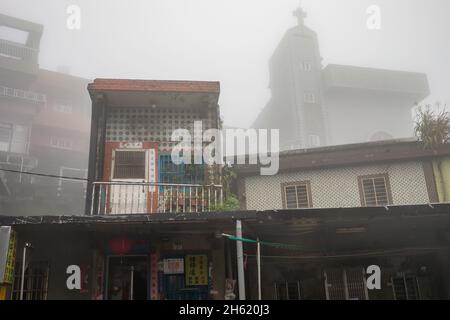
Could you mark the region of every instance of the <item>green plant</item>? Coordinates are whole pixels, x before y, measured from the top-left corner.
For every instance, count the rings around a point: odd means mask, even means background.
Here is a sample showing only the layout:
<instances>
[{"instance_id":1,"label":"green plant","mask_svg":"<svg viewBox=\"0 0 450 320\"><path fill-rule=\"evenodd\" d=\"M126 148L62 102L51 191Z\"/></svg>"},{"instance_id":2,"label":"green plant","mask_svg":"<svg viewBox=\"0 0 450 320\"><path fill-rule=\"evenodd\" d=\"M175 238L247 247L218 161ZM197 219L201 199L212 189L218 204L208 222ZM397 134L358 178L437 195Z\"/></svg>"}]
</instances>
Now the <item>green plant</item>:
<instances>
[{"instance_id":1,"label":"green plant","mask_svg":"<svg viewBox=\"0 0 450 320\"><path fill-rule=\"evenodd\" d=\"M417 118L415 124L415 134L423 143L425 148L434 148L440 145L446 144L450 143L450 116L448 112L444 109L440 110L433 110L429 104L424 108L419 106L417 112ZM436 105L439 107L439 104Z\"/></svg>"},{"instance_id":2,"label":"green plant","mask_svg":"<svg viewBox=\"0 0 450 320\"><path fill-rule=\"evenodd\" d=\"M211 211L224 212L236 211L240 209L240 206L239 201L236 196L232 195L229 195L225 201L222 204L214 206L211 209Z\"/></svg>"},{"instance_id":3,"label":"green plant","mask_svg":"<svg viewBox=\"0 0 450 320\"><path fill-rule=\"evenodd\" d=\"M228 165L224 165L221 169L221 182L224 189L225 196L226 195L232 195L231 188L231 187L233 183L236 179L237 177L236 173L232 167Z\"/></svg>"}]
</instances>

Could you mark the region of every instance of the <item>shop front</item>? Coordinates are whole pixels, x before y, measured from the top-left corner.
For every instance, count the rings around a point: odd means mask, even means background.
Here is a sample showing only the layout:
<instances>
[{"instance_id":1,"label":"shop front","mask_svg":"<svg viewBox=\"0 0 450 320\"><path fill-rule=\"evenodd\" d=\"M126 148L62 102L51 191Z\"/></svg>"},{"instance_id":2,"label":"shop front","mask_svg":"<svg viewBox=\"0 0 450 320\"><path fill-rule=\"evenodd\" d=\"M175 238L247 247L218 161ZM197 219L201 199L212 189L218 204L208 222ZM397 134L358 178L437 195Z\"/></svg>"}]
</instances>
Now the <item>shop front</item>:
<instances>
[{"instance_id":1,"label":"shop front","mask_svg":"<svg viewBox=\"0 0 450 320\"><path fill-rule=\"evenodd\" d=\"M107 240L107 247L103 255L97 255L96 279L98 284L95 290L95 299L120 300L206 300L211 298L210 291L212 276L211 272L213 264L209 250L182 250L179 243L171 250L160 250L160 246L156 241L152 247L150 240L131 240L126 238Z\"/></svg>"},{"instance_id":2,"label":"shop front","mask_svg":"<svg viewBox=\"0 0 450 320\"><path fill-rule=\"evenodd\" d=\"M223 299L225 294L225 256L225 239L217 236L223 228L233 224L232 219L226 219L218 230L216 221L203 220L199 221L174 221L165 217L157 221L148 221L147 216L135 216L131 217L125 216L110 218L106 222L101 218L47 217L34 224L34 218L27 218L31 223L16 224L14 217L10 228L17 237L14 254L16 258L14 270L9 273L11 278L3 295L5 299L20 299L21 292L24 300L48 299L81 300L198 300ZM22 261L25 256L25 272ZM28 250L23 254L26 245Z\"/></svg>"}]
</instances>

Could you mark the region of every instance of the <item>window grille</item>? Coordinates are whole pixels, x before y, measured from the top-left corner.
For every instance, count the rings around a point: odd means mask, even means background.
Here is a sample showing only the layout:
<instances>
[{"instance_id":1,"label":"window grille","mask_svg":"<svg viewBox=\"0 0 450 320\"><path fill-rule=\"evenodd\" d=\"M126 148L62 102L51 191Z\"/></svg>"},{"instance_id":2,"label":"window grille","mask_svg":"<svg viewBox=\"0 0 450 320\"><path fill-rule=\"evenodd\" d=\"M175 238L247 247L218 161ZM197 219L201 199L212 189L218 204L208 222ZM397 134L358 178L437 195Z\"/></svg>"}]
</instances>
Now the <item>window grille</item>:
<instances>
[{"instance_id":1,"label":"window grille","mask_svg":"<svg viewBox=\"0 0 450 320\"><path fill-rule=\"evenodd\" d=\"M309 182L301 182L297 183L288 184L283 186L284 200L284 207L288 209L304 208L308 208L312 207L311 195L310 184Z\"/></svg>"},{"instance_id":2,"label":"window grille","mask_svg":"<svg viewBox=\"0 0 450 320\"><path fill-rule=\"evenodd\" d=\"M145 180L145 151L115 151L114 160L114 179L140 179Z\"/></svg>"},{"instance_id":3,"label":"window grille","mask_svg":"<svg viewBox=\"0 0 450 320\"><path fill-rule=\"evenodd\" d=\"M362 202L363 206L383 206L387 205L391 203L390 196L390 192L388 184L388 180L386 175L377 176L361 177L359 179L360 188L362 192Z\"/></svg>"},{"instance_id":4,"label":"window grille","mask_svg":"<svg viewBox=\"0 0 450 320\"><path fill-rule=\"evenodd\" d=\"M48 286L49 266L48 262L30 262L27 267L25 271L24 283L23 300L46 300L48 292ZM16 263L12 294L12 300L20 300L21 283L22 265L22 261L17 261Z\"/></svg>"}]
</instances>

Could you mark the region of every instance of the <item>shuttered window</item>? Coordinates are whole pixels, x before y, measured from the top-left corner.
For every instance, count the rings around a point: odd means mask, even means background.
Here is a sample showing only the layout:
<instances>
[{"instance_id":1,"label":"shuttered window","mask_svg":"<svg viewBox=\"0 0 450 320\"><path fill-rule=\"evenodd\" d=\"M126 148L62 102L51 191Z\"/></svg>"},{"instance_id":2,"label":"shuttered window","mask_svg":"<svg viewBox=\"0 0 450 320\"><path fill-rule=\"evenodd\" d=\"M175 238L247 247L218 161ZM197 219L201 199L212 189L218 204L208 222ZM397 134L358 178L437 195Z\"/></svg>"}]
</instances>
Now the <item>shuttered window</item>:
<instances>
[{"instance_id":1,"label":"shuttered window","mask_svg":"<svg viewBox=\"0 0 450 320\"><path fill-rule=\"evenodd\" d=\"M419 285L418 280L415 276L411 275L402 274L391 279L392 286L395 300L420 300L421 298Z\"/></svg>"},{"instance_id":2,"label":"shuttered window","mask_svg":"<svg viewBox=\"0 0 450 320\"><path fill-rule=\"evenodd\" d=\"M114 160L114 179L145 179L145 151L115 151Z\"/></svg>"},{"instance_id":3,"label":"shuttered window","mask_svg":"<svg viewBox=\"0 0 450 320\"><path fill-rule=\"evenodd\" d=\"M302 183L288 184L283 185L284 207L289 209L302 208L308 208L312 207L311 199L310 182L300 182Z\"/></svg>"},{"instance_id":4,"label":"shuttered window","mask_svg":"<svg viewBox=\"0 0 450 320\"><path fill-rule=\"evenodd\" d=\"M363 206L383 206L391 204L390 193L389 185L387 175L382 175L378 176L359 177L359 186L361 191L362 201Z\"/></svg>"}]
</instances>

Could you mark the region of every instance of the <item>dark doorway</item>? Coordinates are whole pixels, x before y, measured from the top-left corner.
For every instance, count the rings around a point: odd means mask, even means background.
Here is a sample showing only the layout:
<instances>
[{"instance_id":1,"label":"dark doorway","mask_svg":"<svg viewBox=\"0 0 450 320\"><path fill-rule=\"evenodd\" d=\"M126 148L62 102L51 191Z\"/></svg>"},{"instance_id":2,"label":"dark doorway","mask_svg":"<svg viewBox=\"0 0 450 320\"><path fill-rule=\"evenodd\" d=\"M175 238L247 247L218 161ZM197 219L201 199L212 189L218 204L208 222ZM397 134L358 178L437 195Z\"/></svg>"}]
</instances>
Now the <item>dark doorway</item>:
<instances>
[{"instance_id":1,"label":"dark doorway","mask_svg":"<svg viewBox=\"0 0 450 320\"><path fill-rule=\"evenodd\" d=\"M123 256L121 257L109 257L108 268L108 300L144 300L148 299L148 256Z\"/></svg>"}]
</instances>

